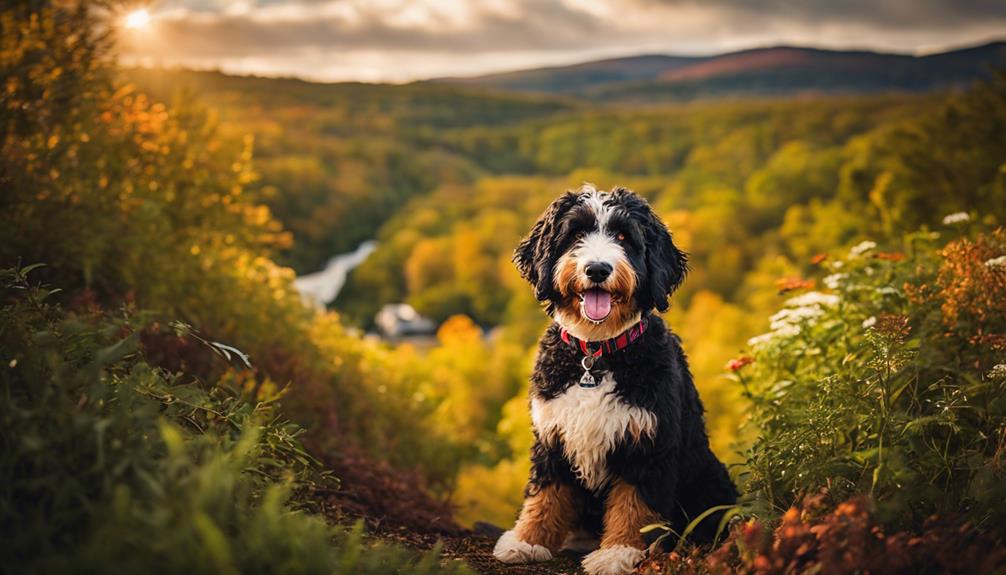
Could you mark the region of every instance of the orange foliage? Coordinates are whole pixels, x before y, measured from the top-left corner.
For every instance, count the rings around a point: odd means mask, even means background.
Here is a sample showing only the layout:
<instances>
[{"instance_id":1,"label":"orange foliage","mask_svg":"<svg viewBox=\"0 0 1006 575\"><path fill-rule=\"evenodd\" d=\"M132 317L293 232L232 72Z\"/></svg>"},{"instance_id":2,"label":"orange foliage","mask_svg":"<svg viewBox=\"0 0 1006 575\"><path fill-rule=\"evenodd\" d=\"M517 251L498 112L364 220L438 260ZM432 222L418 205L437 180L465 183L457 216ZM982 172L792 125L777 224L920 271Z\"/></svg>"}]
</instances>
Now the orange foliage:
<instances>
[{"instance_id":1,"label":"orange foliage","mask_svg":"<svg viewBox=\"0 0 1006 575\"><path fill-rule=\"evenodd\" d=\"M944 324L949 331L956 331L966 324L970 326L970 331L980 338L986 336L991 322L1006 316L1006 268L986 263L1006 254L1006 229L1000 228L973 241L966 238L949 243L942 251L943 261L936 280L939 290Z\"/></svg>"},{"instance_id":2,"label":"orange foliage","mask_svg":"<svg viewBox=\"0 0 1006 575\"><path fill-rule=\"evenodd\" d=\"M877 259L888 261L896 262L905 259L905 254L901 252L878 252L873 256Z\"/></svg>"},{"instance_id":3,"label":"orange foliage","mask_svg":"<svg viewBox=\"0 0 1006 575\"><path fill-rule=\"evenodd\" d=\"M965 574L1001 572L1006 566L1006 550L995 534L980 530L956 517L929 517L920 533L907 532L885 533L874 518L872 502L865 498L856 498L843 502L830 512L824 512L825 493L805 498L801 505L789 508L775 529L755 519L734 526L727 540L712 552L692 545L685 550L655 556L639 567L641 573L708 574L734 573L756 575L783 573L818 573L824 575L836 575L854 572L880 574L936 572Z\"/></svg>"},{"instance_id":4,"label":"orange foliage","mask_svg":"<svg viewBox=\"0 0 1006 575\"><path fill-rule=\"evenodd\" d=\"M786 293L792 291L803 289L812 289L815 285L814 281L796 277L794 277L777 279L776 285L780 293Z\"/></svg>"}]
</instances>

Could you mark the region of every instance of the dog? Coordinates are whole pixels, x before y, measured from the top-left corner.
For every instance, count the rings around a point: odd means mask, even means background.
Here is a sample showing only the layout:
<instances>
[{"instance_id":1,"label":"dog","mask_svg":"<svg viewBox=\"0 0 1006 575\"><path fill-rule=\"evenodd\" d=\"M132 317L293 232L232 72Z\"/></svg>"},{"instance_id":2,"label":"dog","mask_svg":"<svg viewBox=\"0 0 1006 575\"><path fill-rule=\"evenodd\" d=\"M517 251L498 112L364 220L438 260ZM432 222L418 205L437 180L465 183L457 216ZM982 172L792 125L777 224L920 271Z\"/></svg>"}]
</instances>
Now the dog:
<instances>
[{"instance_id":1,"label":"dog","mask_svg":"<svg viewBox=\"0 0 1006 575\"><path fill-rule=\"evenodd\" d=\"M622 187L604 193L587 184L558 198L549 206L514 252L513 262L554 321L542 336L531 380L530 405L535 438L525 499L514 527L500 535L493 552L496 558L508 564L546 561L563 549L590 551L581 562L588 575L628 574L645 555L648 543L640 529L654 523L666 523L679 535L689 523L712 507L734 505L738 495L725 467L710 450L700 400L679 340L653 311L667 311L669 295L682 283L687 271L687 256L672 242L672 235L643 198ZM715 536L723 510L709 514L692 532L693 539L706 542Z\"/></svg>"}]
</instances>

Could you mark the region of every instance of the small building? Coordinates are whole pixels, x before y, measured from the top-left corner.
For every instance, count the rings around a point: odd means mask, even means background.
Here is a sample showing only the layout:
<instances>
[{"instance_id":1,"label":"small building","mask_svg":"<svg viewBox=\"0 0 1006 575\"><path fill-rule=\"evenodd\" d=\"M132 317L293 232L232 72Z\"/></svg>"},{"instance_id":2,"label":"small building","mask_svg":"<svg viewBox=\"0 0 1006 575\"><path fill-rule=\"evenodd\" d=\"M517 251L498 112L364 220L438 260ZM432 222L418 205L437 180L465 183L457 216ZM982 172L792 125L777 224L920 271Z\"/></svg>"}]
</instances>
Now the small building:
<instances>
[{"instance_id":1,"label":"small building","mask_svg":"<svg viewBox=\"0 0 1006 575\"><path fill-rule=\"evenodd\" d=\"M385 304L375 316L375 325L382 336L386 338L399 338L413 336L431 336L435 334L437 327L432 320L421 315L410 305L405 303Z\"/></svg>"}]
</instances>

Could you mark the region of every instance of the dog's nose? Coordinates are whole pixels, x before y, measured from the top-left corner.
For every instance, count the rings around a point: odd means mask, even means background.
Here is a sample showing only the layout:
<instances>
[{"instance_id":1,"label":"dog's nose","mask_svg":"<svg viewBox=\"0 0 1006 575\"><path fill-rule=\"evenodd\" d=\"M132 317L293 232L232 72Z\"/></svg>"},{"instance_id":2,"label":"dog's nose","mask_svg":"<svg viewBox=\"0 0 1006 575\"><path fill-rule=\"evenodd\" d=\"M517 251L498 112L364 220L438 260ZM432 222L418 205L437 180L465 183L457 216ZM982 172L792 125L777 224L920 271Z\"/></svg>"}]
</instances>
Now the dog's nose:
<instances>
[{"instance_id":1,"label":"dog's nose","mask_svg":"<svg viewBox=\"0 0 1006 575\"><path fill-rule=\"evenodd\" d=\"M612 271L612 267L610 264L603 262L590 262L585 269L585 273L590 280L596 283L600 283L608 278Z\"/></svg>"}]
</instances>

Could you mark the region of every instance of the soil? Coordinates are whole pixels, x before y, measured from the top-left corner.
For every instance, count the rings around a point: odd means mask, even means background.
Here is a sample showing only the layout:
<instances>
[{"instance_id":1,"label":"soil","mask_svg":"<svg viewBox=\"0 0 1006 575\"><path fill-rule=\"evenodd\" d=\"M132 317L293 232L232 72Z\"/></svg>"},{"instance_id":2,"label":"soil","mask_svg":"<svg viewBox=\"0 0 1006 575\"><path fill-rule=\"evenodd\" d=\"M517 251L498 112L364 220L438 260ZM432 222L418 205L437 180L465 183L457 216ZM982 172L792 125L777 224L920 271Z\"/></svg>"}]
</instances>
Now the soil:
<instances>
[{"instance_id":1,"label":"soil","mask_svg":"<svg viewBox=\"0 0 1006 575\"><path fill-rule=\"evenodd\" d=\"M429 550L440 542L445 560L462 560L481 575L571 575L578 572L579 556L562 555L548 562L528 565L506 565L493 558L492 550L501 529L481 523L476 530L465 529L454 522L450 505L430 497L424 490L418 475L401 471L351 448L325 458L323 463L341 480L339 489L318 489L315 495L321 510L332 521L341 524L350 524L363 519L371 536L419 550Z\"/></svg>"}]
</instances>

